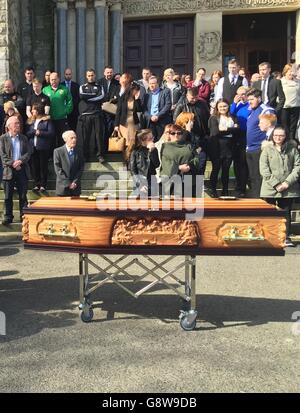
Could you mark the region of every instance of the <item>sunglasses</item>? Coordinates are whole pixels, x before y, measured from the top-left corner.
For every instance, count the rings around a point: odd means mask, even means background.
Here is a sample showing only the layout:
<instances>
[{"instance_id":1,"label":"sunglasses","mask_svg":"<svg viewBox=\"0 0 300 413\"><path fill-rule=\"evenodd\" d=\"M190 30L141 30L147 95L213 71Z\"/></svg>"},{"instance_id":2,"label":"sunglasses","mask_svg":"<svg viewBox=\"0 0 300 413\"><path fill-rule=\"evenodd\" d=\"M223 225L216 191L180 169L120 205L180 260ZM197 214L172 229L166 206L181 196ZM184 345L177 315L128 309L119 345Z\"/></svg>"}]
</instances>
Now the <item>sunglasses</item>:
<instances>
[{"instance_id":1,"label":"sunglasses","mask_svg":"<svg viewBox=\"0 0 300 413\"><path fill-rule=\"evenodd\" d=\"M170 132L169 131L170 135L174 136L175 135L181 135L184 133L180 132Z\"/></svg>"}]
</instances>

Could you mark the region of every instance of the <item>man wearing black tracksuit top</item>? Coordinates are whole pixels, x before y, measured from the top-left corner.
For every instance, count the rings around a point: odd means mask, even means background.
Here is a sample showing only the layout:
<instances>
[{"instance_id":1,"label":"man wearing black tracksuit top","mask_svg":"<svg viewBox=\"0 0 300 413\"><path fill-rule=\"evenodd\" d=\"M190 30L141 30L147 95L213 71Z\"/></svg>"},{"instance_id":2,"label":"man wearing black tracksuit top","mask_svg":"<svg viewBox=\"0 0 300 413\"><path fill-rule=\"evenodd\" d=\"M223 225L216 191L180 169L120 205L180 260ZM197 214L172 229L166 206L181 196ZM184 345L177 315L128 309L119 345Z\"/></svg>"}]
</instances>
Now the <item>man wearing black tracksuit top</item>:
<instances>
[{"instance_id":1,"label":"man wearing black tracksuit top","mask_svg":"<svg viewBox=\"0 0 300 413\"><path fill-rule=\"evenodd\" d=\"M84 154L85 160L92 160L96 156L100 163L104 162L105 147L104 144L104 130L103 115L101 106L104 96L104 90L96 81L96 74L94 69L89 69L86 73L86 77L88 82L80 86L79 119L78 118L77 132L78 138Z\"/></svg>"}]
</instances>

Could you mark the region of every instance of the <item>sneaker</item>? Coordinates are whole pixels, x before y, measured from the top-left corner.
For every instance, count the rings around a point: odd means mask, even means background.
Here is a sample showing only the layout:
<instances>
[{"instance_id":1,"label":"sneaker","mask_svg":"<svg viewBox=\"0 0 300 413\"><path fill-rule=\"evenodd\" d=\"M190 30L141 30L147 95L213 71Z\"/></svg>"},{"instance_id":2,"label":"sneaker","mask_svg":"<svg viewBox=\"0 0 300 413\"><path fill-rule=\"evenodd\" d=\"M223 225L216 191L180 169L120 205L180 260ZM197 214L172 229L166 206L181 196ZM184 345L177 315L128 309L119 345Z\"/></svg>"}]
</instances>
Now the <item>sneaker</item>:
<instances>
[{"instance_id":1,"label":"sneaker","mask_svg":"<svg viewBox=\"0 0 300 413\"><path fill-rule=\"evenodd\" d=\"M46 193L46 189L45 188L41 186L40 188L40 192L44 193L45 191Z\"/></svg>"},{"instance_id":2,"label":"sneaker","mask_svg":"<svg viewBox=\"0 0 300 413\"><path fill-rule=\"evenodd\" d=\"M33 189L33 191L37 191L35 192L39 191L39 187L37 186L36 185Z\"/></svg>"},{"instance_id":3,"label":"sneaker","mask_svg":"<svg viewBox=\"0 0 300 413\"><path fill-rule=\"evenodd\" d=\"M99 164L100 162L101 164L105 162L105 160L101 155L98 160L99 160Z\"/></svg>"},{"instance_id":4,"label":"sneaker","mask_svg":"<svg viewBox=\"0 0 300 413\"><path fill-rule=\"evenodd\" d=\"M292 242L290 238L288 238L285 240L284 247L295 247L296 245Z\"/></svg>"}]
</instances>

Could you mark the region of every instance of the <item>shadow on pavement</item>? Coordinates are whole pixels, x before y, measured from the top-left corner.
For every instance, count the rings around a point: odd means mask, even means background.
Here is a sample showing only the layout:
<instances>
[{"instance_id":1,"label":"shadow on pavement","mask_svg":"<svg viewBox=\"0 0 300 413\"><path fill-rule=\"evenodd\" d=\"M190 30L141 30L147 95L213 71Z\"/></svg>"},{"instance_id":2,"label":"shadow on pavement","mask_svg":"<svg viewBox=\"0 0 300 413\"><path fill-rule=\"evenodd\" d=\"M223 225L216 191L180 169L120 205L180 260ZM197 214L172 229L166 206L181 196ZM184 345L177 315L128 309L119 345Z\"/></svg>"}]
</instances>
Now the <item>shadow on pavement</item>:
<instances>
[{"instance_id":1,"label":"shadow on pavement","mask_svg":"<svg viewBox=\"0 0 300 413\"><path fill-rule=\"evenodd\" d=\"M6 277L15 275L19 274L19 271L0 271L0 277Z\"/></svg>"},{"instance_id":2,"label":"shadow on pavement","mask_svg":"<svg viewBox=\"0 0 300 413\"><path fill-rule=\"evenodd\" d=\"M0 248L0 257L6 257L18 254L20 252L19 248L13 247L2 247L4 248Z\"/></svg>"},{"instance_id":3,"label":"shadow on pavement","mask_svg":"<svg viewBox=\"0 0 300 413\"><path fill-rule=\"evenodd\" d=\"M79 299L79 277L73 276L53 278L43 278L25 281L18 279L2 279L0 285L0 310L6 314L7 322L7 337L0 337L0 341L10 341L36 334L46 328L56 329L71 326L77 323L79 319L79 311L77 307ZM292 314L300 309L300 301L292 300L211 295L197 295L197 302L198 318L213 325L208 327L198 325L198 330L209 330L217 328L229 328L223 323L232 323L231 328L245 323L248 327L271 322L290 322ZM182 306L182 299L165 289L163 285L158 285L151 295L142 296L137 300L131 297L112 284L106 284L94 293L92 299L94 303L95 315L93 323L124 319L159 319L168 323L178 320L179 312ZM140 282L136 288L143 288L147 283ZM156 293L160 290L164 290L162 294ZM101 314L102 310L106 314Z\"/></svg>"}]
</instances>

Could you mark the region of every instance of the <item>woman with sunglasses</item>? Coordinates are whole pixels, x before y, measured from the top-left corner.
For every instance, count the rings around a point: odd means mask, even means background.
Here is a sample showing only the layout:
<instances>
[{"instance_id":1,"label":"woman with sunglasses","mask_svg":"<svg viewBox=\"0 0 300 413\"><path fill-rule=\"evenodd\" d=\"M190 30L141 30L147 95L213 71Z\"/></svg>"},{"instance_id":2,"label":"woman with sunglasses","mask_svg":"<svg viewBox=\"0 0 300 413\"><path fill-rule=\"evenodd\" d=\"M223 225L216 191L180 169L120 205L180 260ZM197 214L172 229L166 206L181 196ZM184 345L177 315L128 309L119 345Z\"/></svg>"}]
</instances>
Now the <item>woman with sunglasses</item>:
<instances>
[{"instance_id":1,"label":"woman with sunglasses","mask_svg":"<svg viewBox=\"0 0 300 413\"><path fill-rule=\"evenodd\" d=\"M156 173L156 168L158 168L160 164L157 147L156 149L151 129L145 129L136 132L134 143L130 146L128 150L129 168L133 176L135 191L139 192L139 194L148 194L148 196L154 196L158 194L156 179L155 177Z\"/></svg>"},{"instance_id":2,"label":"woman with sunglasses","mask_svg":"<svg viewBox=\"0 0 300 413\"><path fill-rule=\"evenodd\" d=\"M239 127L237 119L229 113L229 102L225 99L218 99L214 113L215 114L210 117L209 122L210 136L208 146L208 153L212 163L212 170L210 178L211 193L210 193L213 198L218 198L217 190L218 176L221 169L222 191L222 196L228 196L229 172L233 157L233 146L236 139L237 133L239 133Z\"/></svg>"},{"instance_id":3,"label":"woman with sunglasses","mask_svg":"<svg viewBox=\"0 0 300 413\"><path fill-rule=\"evenodd\" d=\"M287 218L286 238L285 245L287 247L294 246L290 238L291 218L291 208L294 199L300 197L300 191L298 182L300 175L300 156L294 141L288 139L284 128L280 127L276 127L270 141L264 141L262 145L262 151L260 159L260 173L262 177L261 196L269 203L285 210Z\"/></svg>"},{"instance_id":4,"label":"woman with sunglasses","mask_svg":"<svg viewBox=\"0 0 300 413\"><path fill-rule=\"evenodd\" d=\"M199 172L199 158L192 148L192 146L185 141L183 129L177 125L172 125L169 132L170 142L167 142L162 145L161 156L161 165L160 174L162 182L163 191L163 195L171 195L172 190L172 186L170 182L170 178L176 178L179 174L182 178L186 175L196 176ZM190 196L195 195L195 183L193 179L193 187ZM179 196L175 187L174 194ZM182 187L181 188L180 195L183 196ZM184 194L187 194L187 189Z\"/></svg>"}]
</instances>

